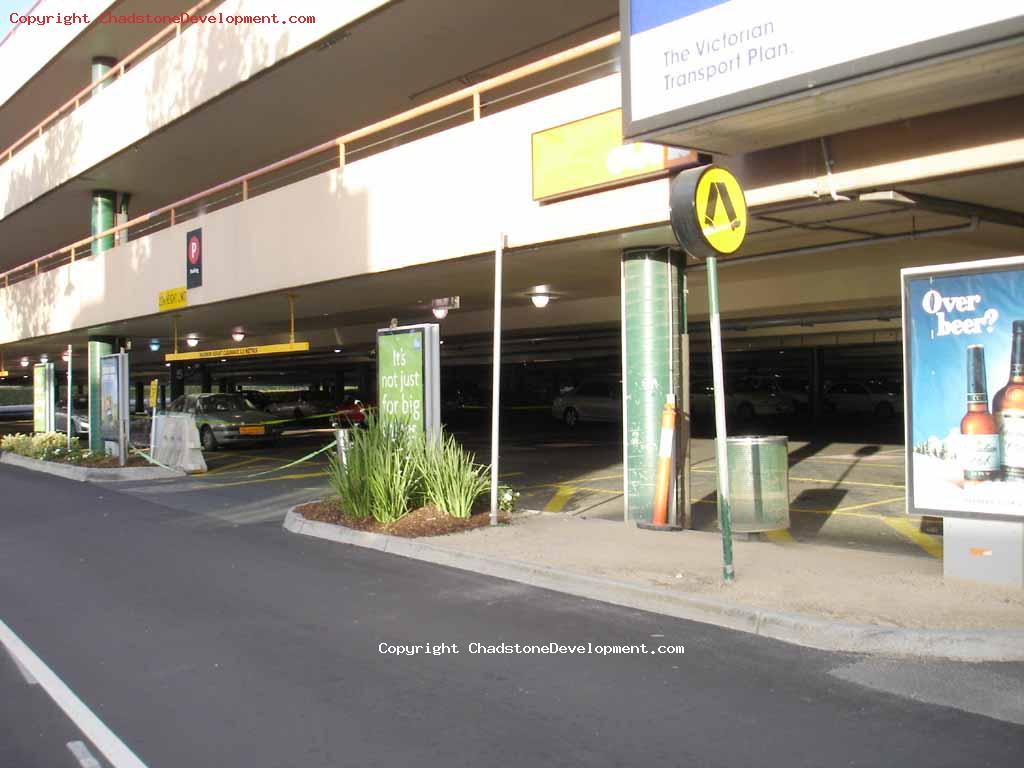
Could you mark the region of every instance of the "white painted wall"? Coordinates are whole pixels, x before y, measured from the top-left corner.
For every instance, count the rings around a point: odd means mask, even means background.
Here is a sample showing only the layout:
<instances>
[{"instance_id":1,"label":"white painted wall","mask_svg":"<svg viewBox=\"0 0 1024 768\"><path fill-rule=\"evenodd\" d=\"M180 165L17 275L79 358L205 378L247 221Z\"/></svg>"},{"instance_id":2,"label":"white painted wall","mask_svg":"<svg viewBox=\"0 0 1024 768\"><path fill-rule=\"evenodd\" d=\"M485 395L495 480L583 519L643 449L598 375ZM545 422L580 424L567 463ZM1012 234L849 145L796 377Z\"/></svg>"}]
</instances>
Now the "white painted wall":
<instances>
[{"instance_id":1,"label":"white painted wall","mask_svg":"<svg viewBox=\"0 0 1024 768\"><path fill-rule=\"evenodd\" d=\"M156 314L159 291L184 285L185 232L201 225L204 239L204 286L189 292L189 307L339 279L492 252L500 231L508 234L510 247L521 247L668 222L668 181L659 180L542 207L531 199L531 133L610 109L619 103L619 77L613 75L396 148L204 216L0 290L0 344ZM980 255L980 246L952 238L913 243L754 263L723 269L722 304L732 313L767 313L817 310L839 301L845 306L898 302L900 267L963 257L965 247ZM584 313L571 311L567 303L547 312L567 312L568 323L617 321L618 297L597 297ZM691 284L692 314L699 317L704 311L702 276L696 273ZM540 253L537 274L544 274Z\"/></svg>"},{"instance_id":2,"label":"white painted wall","mask_svg":"<svg viewBox=\"0 0 1024 768\"><path fill-rule=\"evenodd\" d=\"M319 2L315 0L288 0L288 14L315 14L316 24L193 25L129 71L16 154L12 160L0 166L0 219L55 187L62 184L219 95L303 49L334 30L349 24L391 0L346 0L342 2ZM215 10L224 14L270 14L283 12L281 0L228 0Z\"/></svg>"}]
</instances>

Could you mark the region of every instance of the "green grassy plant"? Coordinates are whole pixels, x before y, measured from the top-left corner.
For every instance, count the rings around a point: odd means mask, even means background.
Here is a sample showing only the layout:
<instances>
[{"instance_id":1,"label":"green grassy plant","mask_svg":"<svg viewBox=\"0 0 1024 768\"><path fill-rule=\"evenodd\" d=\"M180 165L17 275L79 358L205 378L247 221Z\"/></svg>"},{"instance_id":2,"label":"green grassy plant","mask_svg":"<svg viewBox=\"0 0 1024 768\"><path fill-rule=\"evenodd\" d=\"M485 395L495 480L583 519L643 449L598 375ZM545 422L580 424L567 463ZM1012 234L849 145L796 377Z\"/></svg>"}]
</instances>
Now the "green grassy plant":
<instances>
[{"instance_id":1,"label":"green grassy plant","mask_svg":"<svg viewBox=\"0 0 1024 768\"><path fill-rule=\"evenodd\" d=\"M452 435L443 435L436 444L425 447L420 453L419 471L422 477L423 498L427 502L455 518L468 518L477 499L488 491L490 482L487 468L476 464L474 455L462 448Z\"/></svg>"}]
</instances>

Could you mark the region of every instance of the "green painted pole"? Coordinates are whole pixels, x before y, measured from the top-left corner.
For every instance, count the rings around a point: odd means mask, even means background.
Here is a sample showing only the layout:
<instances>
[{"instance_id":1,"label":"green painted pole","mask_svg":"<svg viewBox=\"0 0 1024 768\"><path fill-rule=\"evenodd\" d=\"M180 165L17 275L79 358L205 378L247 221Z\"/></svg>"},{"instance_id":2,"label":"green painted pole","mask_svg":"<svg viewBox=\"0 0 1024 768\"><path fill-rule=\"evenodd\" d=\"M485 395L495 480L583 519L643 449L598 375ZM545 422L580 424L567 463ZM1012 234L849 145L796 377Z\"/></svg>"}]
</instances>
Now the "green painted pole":
<instances>
[{"instance_id":1,"label":"green painted pole","mask_svg":"<svg viewBox=\"0 0 1024 768\"><path fill-rule=\"evenodd\" d=\"M723 361L718 293L717 257L709 257L706 261L706 269L709 301L716 433L716 457L718 481L718 497L723 549L723 577L726 582L734 581L734 573L732 548L730 496L727 451L727 434Z\"/></svg>"},{"instance_id":2,"label":"green painted pole","mask_svg":"<svg viewBox=\"0 0 1024 768\"><path fill-rule=\"evenodd\" d=\"M679 403L678 383L680 374L679 333L681 313L680 308L679 255L665 248L625 250L621 260L621 285L622 313L624 486L625 490L624 518L628 523L652 524L662 414L667 395L673 395ZM679 510L673 503L669 513L669 522L675 525Z\"/></svg>"},{"instance_id":3,"label":"green painted pole","mask_svg":"<svg viewBox=\"0 0 1024 768\"><path fill-rule=\"evenodd\" d=\"M116 194L111 191L96 190L92 194L91 225L91 234L95 236L114 227L115 221L115 206ZM92 254L102 253L114 247L114 235L110 234L92 242Z\"/></svg>"}]
</instances>

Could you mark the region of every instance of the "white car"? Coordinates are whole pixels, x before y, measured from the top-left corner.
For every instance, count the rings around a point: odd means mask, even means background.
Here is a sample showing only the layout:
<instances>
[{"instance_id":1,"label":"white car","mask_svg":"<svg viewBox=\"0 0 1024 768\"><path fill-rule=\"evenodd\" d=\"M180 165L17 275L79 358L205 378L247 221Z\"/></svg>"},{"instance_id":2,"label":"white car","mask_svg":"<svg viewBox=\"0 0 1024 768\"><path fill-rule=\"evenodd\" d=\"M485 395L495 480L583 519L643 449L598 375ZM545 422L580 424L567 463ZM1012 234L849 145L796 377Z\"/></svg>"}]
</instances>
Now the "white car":
<instances>
[{"instance_id":1,"label":"white car","mask_svg":"<svg viewBox=\"0 0 1024 768\"><path fill-rule=\"evenodd\" d=\"M604 380L599 379L585 381L578 386L556 398L553 402L551 411L553 418L560 420L568 426L575 426L579 421L598 422L620 422L622 418L622 383L614 379Z\"/></svg>"},{"instance_id":2,"label":"white car","mask_svg":"<svg viewBox=\"0 0 1024 768\"><path fill-rule=\"evenodd\" d=\"M888 419L903 411L902 396L893 388L887 388L879 384L870 382L841 382L830 388L825 396L826 407L833 412L851 414L871 414L880 419Z\"/></svg>"}]
</instances>

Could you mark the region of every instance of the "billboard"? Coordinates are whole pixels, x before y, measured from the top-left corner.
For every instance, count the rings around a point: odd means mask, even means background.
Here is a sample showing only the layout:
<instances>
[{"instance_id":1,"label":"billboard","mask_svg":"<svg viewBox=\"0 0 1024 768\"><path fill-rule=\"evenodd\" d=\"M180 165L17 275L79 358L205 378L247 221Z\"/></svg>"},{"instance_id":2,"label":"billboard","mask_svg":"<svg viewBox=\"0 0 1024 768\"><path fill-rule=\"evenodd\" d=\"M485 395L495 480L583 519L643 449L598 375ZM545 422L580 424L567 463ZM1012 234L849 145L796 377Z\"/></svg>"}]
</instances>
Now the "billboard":
<instances>
[{"instance_id":1,"label":"billboard","mask_svg":"<svg viewBox=\"0 0 1024 768\"><path fill-rule=\"evenodd\" d=\"M55 432L55 390L54 366L51 362L34 365L33 372L33 431L38 432Z\"/></svg>"},{"instance_id":2,"label":"billboard","mask_svg":"<svg viewBox=\"0 0 1024 768\"><path fill-rule=\"evenodd\" d=\"M1024 519L1024 257L902 270L906 433L907 501L909 514L1006 519Z\"/></svg>"},{"instance_id":3,"label":"billboard","mask_svg":"<svg viewBox=\"0 0 1024 768\"><path fill-rule=\"evenodd\" d=\"M932 0L863 0L857 3L823 3L808 0L621 0L620 20L623 40L623 96L625 136L631 138L773 100L797 95L824 86L1012 37L1024 32L1024 8L1018 0L992 0L971 4L943 4L939 11Z\"/></svg>"},{"instance_id":4,"label":"billboard","mask_svg":"<svg viewBox=\"0 0 1024 768\"><path fill-rule=\"evenodd\" d=\"M439 329L436 323L377 330L378 397L380 418L401 418L409 421L414 429L432 439L439 435L440 423L439 356Z\"/></svg>"}]
</instances>

